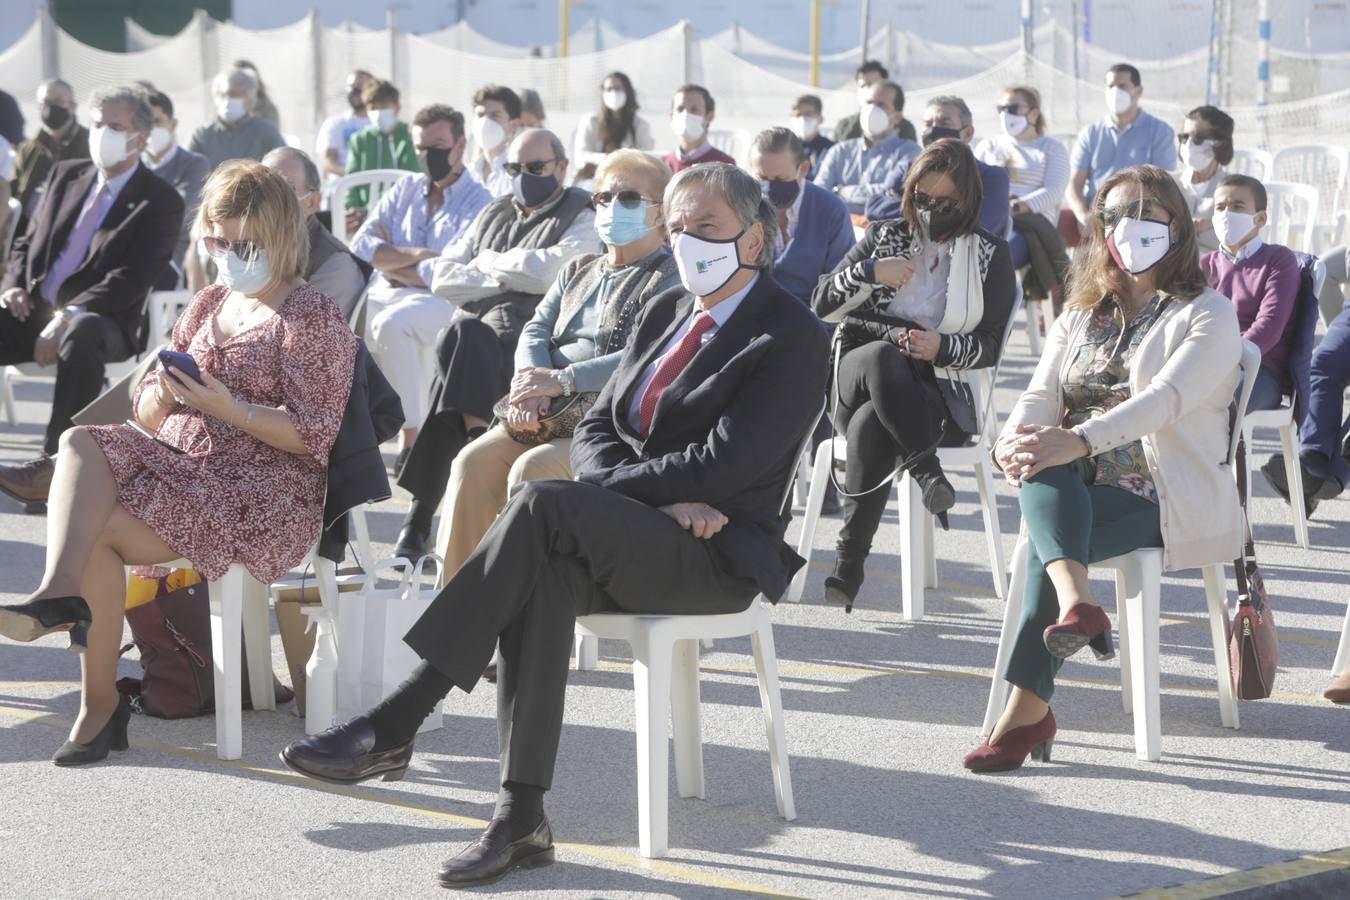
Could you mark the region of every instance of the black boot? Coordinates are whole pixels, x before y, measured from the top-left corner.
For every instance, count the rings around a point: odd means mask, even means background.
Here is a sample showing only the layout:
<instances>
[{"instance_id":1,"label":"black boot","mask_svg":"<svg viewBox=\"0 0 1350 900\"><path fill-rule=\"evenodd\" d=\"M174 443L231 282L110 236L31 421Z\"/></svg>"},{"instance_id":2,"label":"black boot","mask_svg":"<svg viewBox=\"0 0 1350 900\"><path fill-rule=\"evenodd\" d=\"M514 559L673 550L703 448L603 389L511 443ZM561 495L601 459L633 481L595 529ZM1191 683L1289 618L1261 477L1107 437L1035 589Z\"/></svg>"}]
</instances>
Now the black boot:
<instances>
[{"instance_id":1,"label":"black boot","mask_svg":"<svg viewBox=\"0 0 1350 900\"><path fill-rule=\"evenodd\" d=\"M404 558L414 563L426 554L434 509L418 500L414 500L400 532L394 552L394 556Z\"/></svg>"},{"instance_id":2,"label":"black boot","mask_svg":"<svg viewBox=\"0 0 1350 900\"><path fill-rule=\"evenodd\" d=\"M864 567L867 551L861 551L841 545L837 549L833 573L825 579L824 586L826 603L844 606L845 613L851 613L854 601L864 579Z\"/></svg>"},{"instance_id":3,"label":"black boot","mask_svg":"<svg viewBox=\"0 0 1350 900\"><path fill-rule=\"evenodd\" d=\"M921 491L922 502L926 510L937 518L944 531L949 529L948 512L955 504L955 491L943 472L935 457L923 465L914 468L910 473Z\"/></svg>"}]
</instances>

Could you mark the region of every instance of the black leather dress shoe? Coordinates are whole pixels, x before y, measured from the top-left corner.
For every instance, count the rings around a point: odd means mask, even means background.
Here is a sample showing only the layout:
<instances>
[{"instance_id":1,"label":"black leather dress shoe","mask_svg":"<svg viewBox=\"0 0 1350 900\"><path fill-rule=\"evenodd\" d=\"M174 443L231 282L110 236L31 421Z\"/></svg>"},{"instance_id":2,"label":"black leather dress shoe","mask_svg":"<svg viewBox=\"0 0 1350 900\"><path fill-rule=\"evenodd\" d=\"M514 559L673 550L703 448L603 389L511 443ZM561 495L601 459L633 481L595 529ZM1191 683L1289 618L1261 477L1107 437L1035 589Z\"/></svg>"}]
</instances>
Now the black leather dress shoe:
<instances>
[{"instance_id":1,"label":"black leather dress shoe","mask_svg":"<svg viewBox=\"0 0 1350 900\"><path fill-rule=\"evenodd\" d=\"M454 888L493 883L499 880L515 868L535 868L551 864L555 858L551 828L545 815L532 833L515 841L510 840L511 827L508 818L493 819L479 840L461 853L442 864L438 877L442 886Z\"/></svg>"},{"instance_id":2,"label":"black leather dress shoe","mask_svg":"<svg viewBox=\"0 0 1350 900\"><path fill-rule=\"evenodd\" d=\"M415 563L427 553L426 544L430 536L412 524L406 524L400 531L394 550L394 556L403 558Z\"/></svg>"},{"instance_id":3,"label":"black leather dress shoe","mask_svg":"<svg viewBox=\"0 0 1350 900\"><path fill-rule=\"evenodd\" d=\"M313 779L336 784L353 784L378 777L386 781L396 781L403 778L412 756L413 741L382 751L373 751L377 736L370 719L365 716L359 716L346 723L294 742L281 751L280 758L291 769Z\"/></svg>"}]
</instances>

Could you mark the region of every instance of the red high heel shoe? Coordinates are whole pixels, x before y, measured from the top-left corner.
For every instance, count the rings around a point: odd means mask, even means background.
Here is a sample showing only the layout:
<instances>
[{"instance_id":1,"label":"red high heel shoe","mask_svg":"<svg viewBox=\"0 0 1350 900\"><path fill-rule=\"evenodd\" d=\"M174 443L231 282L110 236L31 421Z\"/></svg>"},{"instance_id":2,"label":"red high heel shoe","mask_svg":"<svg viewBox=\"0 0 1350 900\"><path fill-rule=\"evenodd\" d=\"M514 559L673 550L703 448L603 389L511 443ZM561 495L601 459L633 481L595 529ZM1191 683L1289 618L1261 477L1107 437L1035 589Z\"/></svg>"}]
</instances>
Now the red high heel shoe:
<instances>
[{"instance_id":1,"label":"red high heel shoe","mask_svg":"<svg viewBox=\"0 0 1350 900\"><path fill-rule=\"evenodd\" d=\"M1095 604L1083 602L1074 605L1060 622L1046 628L1043 633L1043 639L1048 652L1061 659L1066 659L1078 652L1085 645L1091 645L1095 655L1100 660L1110 659L1115 655L1111 637L1111 622L1105 612Z\"/></svg>"},{"instance_id":2,"label":"red high heel shoe","mask_svg":"<svg viewBox=\"0 0 1350 900\"><path fill-rule=\"evenodd\" d=\"M986 741L965 757L963 761L964 768L976 772L998 772L1021 768L1029 754L1036 762L1050 762L1051 750L1057 727L1052 711L1048 710L1045 716L1036 723L1007 730L996 742Z\"/></svg>"}]
</instances>

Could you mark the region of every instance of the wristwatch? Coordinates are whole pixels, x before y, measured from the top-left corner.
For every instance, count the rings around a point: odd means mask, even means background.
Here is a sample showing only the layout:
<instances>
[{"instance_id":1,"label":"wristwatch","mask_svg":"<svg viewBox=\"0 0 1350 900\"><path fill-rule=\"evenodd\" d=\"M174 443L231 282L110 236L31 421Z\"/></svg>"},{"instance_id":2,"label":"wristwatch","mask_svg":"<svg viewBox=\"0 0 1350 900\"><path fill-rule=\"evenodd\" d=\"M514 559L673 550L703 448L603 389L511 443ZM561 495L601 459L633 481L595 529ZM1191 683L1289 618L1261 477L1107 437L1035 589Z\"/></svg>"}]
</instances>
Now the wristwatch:
<instances>
[{"instance_id":1,"label":"wristwatch","mask_svg":"<svg viewBox=\"0 0 1350 900\"><path fill-rule=\"evenodd\" d=\"M1089 457L1093 456L1093 445L1081 428L1081 426L1075 426L1069 430L1077 436L1084 445L1086 449L1086 455Z\"/></svg>"},{"instance_id":2,"label":"wristwatch","mask_svg":"<svg viewBox=\"0 0 1350 900\"><path fill-rule=\"evenodd\" d=\"M557 377L562 390L562 395L564 398L573 396L575 383L570 367L557 370Z\"/></svg>"}]
</instances>

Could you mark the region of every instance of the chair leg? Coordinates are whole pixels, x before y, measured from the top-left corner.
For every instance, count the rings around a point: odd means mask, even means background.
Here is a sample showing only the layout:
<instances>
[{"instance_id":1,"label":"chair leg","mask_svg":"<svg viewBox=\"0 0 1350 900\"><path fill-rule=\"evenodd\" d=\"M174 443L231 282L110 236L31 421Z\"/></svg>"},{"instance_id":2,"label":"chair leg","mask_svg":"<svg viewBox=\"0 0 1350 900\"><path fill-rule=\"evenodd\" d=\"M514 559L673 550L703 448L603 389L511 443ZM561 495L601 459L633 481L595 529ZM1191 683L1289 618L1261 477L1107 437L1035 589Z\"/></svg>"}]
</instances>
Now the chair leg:
<instances>
[{"instance_id":1,"label":"chair leg","mask_svg":"<svg viewBox=\"0 0 1350 900\"><path fill-rule=\"evenodd\" d=\"M1025 540L1020 540L1014 550L1010 581L991 683L991 687L981 734L987 736L992 732L1006 705L1011 686L1002 675L1007 666L1017 634L1022 614L1023 594L1025 590L1027 546Z\"/></svg>"},{"instance_id":2,"label":"chair leg","mask_svg":"<svg viewBox=\"0 0 1350 900\"><path fill-rule=\"evenodd\" d=\"M1234 694L1230 668L1228 610L1227 593L1222 565L1210 565L1204 567L1203 573L1216 671L1216 681L1221 713L1221 720L1224 727L1236 729L1240 727L1238 707Z\"/></svg>"},{"instance_id":3,"label":"chair leg","mask_svg":"<svg viewBox=\"0 0 1350 900\"><path fill-rule=\"evenodd\" d=\"M1042 349L1042 338L1040 332L1039 311L1040 301L1026 301L1024 305L1029 349L1033 355L1039 357Z\"/></svg>"},{"instance_id":4,"label":"chair leg","mask_svg":"<svg viewBox=\"0 0 1350 900\"><path fill-rule=\"evenodd\" d=\"M1128 616L1128 606L1127 602L1128 592L1124 574L1118 570L1115 573L1117 613L1117 637L1120 647L1117 655L1120 662L1121 688L1121 699L1125 716L1131 716L1134 709L1133 705L1131 656L1131 622Z\"/></svg>"},{"instance_id":5,"label":"chair leg","mask_svg":"<svg viewBox=\"0 0 1350 900\"><path fill-rule=\"evenodd\" d=\"M1000 599L1008 600L1007 585L1007 569L1003 549L998 513L997 502L991 464L987 461L981 461L975 465L976 480L984 522L986 540L989 554L995 593Z\"/></svg>"},{"instance_id":6,"label":"chair leg","mask_svg":"<svg viewBox=\"0 0 1350 900\"><path fill-rule=\"evenodd\" d=\"M813 461L810 450L806 448L799 459L793 488L794 502L798 505L805 507L809 499L809 491L813 470Z\"/></svg>"},{"instance_id":7,"label":"chair leg","mask_svg":"<svg viewBox=\"0 0 1350 900\"><path fill-rule=\"evenodd\" d=\"M906 472L897 484L899 499L899 518L901 534L902 574L902 615L906 621L918 621L923 618L925 597L924 574L925 567L923 537L927 513L922 504L917 485L912 477Z\"/></svg>"},{"instance_id":8,"label":"chair leg","mask_svg":"<svg viewBox=\"0 0 1350 900\"><path fill-rule=\"evenodd\" d=\"M1293 512L1295 534L1298 545L1305 550L1310 548L1310 542L1306 506L1301 502L1304 492L1301 466L1299 460L1299 449L1295 431L1295 426L1292 420L1279 428L1291 500L1290 506Z\"/></svg>"},{"instance_id":9,"label":"chair leg","mask_svg":"<svg viewBox=\"0 0 1350 900\"><path fill-rule=\"evenodd\" d=\"M922 532L923 540L922 553L924 576L924 589L935 589L938 585L937 562L935 548L935 517L930 515L922 515L923 527Z\"/></svg>"},{"instance_id":10,"label":"chair leg","mask_svg":"<svg viewBox=\"0 0 1350 900\"><path fill-rule=\"evenodd\" d=\"M788 599L792 602L800 602L803 595L810 561L814 537L823 504L830 467L833 463L831 443L827 441L821 444L817 450L814 469L811 477L803 519L803 524L798 546L798 554L807 561L796 574L789 588Z\"/></svg>"},{"instance_id":11,"label":"chair leg","mask_svg":"<svg viewBox=\"0 0 1350 900\"><path fill-rule=\"evenodd\" d=\"M362 568L367 570L377 562L374 556L364 507L357 507L348 512L349 523L356 543L356 551L360 556L359 563ZM438 542L437 549L445 545Z\"/></svg>"},{"instance_id":12,"label":"chair leg","mask_svg":"<svg viewBox=\"0 0 1350 900\"><path fill-rule=\"evenodd\" d=\"M276 710L276 703L272 668L271 635L267 587L244 572L243 577L243 598L241 614L244 638L244 650L249 680L251 706L253 710Z\"/></svg>"},{"instance_id":13,"label":"chair leg","mask_svg":"<svg viewBox=\"0 0 1350 900\"><path fill-rule=\"evenodd\" d=\"M699 640L682 640L675 643L672 660L671 693L672 725L675 754L677 786L681 797L705 799L706 795L702 750L699 668Z\"/></svg>"},{"instance_id":14,"label":"chair leg","mask_svg":"<svg viewBox=\"0 0 1350 900\"><path fill-rule=\"evenodd\" d=\"M242 567L232 564L222 579L208 584L213 654L217 758L232 760L242 756L242 722L241 707L242 695L241 644L242 613L245 573Z\"/></svg>"},{"instance_id":15,"label":"chair leg","mask_svg":"<svg viewBox=\"0 0 1350 900\"><path fill-rule=\"evenodd\" d=\"M639 854L646 858L659 858L668 854L668 812L669 720L671 689L672 648L670 642L642 630L632 638L637 762L637 779L639 818Z\"/></svg>"},{"instance_id":16,"label":"chair leg","mask_svg":"<svg viewBox=\"0 0 1350 900\"><path fill-rule=\"evenodd\" d=\"M1242 451L1246 454L1245 461L1246 485L1245 483L1246 496L1250 499L1252 495L1252 464L1253 428L1244 420L1242 427L1243 437L1243 444Z\"/></svg>"},{"instance_id":17,"label":"chair leg","mask_svg":"<svg viewBox=\"0 0 1350 900\"><path fill-rule=\"evenodd\" d=\"M582 634L578 633L575 637L574 644L574 654L576 661L576 667L578 671L592 671L598 668L598 638L591 635Z\"/></svg>"},{"instance_id":18,"label":"chair leg","mask_svg":"<svg viewBox=\"0 0 1350 900\"><path fill-rule=\"evenodd\" d=\"M1159 656L1160 622L1160 573L1157 555L1131 566L1125 572L1129 626L1132 630L1129 649L1134 713L1136 755L1140 760L1155 761L1160 760L1160 660Z\"/></svg>"},{"instance_id":19,"label":"chair leg","mask_svg":"<svg viewBox=\"0 0 1350 900\"><path fill-rule=\"evenodd\" d=\"M781 817L790 821L796 818L795 805L790 772L790 761L786 742L784 716L774 640L771 622L766 610L761 607L758 627L751 639L762 709L764 714L776 803Z\"/></svg>"},{"instance_id":20,"label":"chair leg","mask_svg":"<svg viewBox=\"0 0 1350 900\"><path fill-rule=\"evenodd\" d=\"M1350 606L1348 604L1342 632L1332 669L1332 676L1337 677L1350 669Z\"/></svg>"},{"instance_id":21,"label":"chair leg","mask_svg":"<svg viewBox=\"0 0 1350 900\"><path fill-rule=\"evenodd\" d=\"M11 428L17 424L16 406L12 383L12 377L7 367L0 366L0 405L3 409L6 422Z\"/></svg>"}]
</instances>

